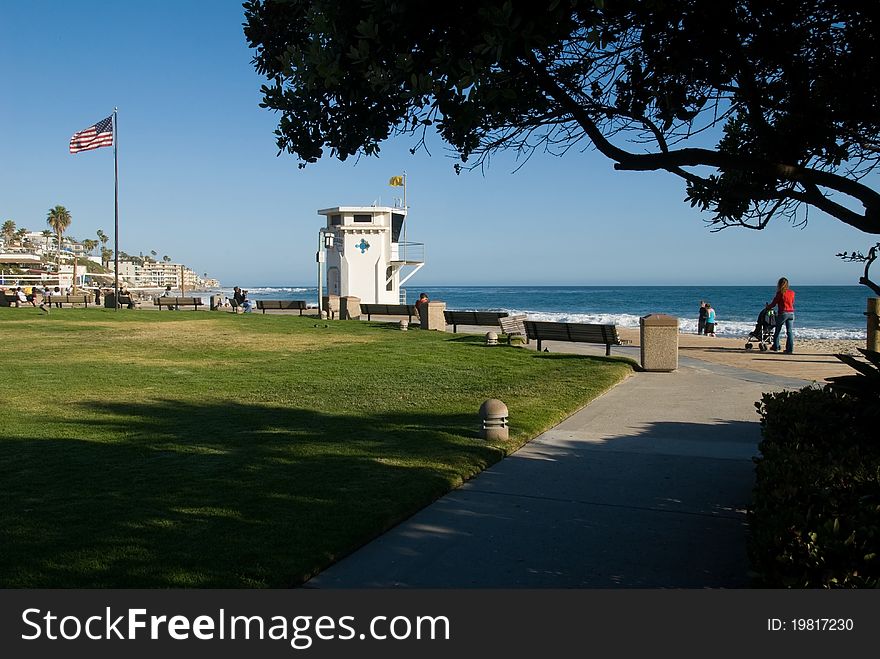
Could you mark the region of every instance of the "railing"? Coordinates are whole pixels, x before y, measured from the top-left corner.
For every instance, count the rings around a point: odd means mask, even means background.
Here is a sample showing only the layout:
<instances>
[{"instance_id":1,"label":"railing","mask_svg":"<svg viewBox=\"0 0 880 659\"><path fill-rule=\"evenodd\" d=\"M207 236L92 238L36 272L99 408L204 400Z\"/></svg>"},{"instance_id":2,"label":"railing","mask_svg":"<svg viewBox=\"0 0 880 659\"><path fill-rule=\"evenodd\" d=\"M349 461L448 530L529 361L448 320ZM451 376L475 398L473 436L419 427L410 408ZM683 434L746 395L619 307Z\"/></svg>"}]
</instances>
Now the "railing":
<instances>
[{"instance_id":1,"label":"railing","mask_svg":"<svg viewBox=\"0 0 880 659\"><path fill-rule=\"evenodd\" d=\"M409 263L425 263L425 243L403 242L401 243L392 243L391 248L391 260L394 261Z\"/></svg>"}]
</instances>

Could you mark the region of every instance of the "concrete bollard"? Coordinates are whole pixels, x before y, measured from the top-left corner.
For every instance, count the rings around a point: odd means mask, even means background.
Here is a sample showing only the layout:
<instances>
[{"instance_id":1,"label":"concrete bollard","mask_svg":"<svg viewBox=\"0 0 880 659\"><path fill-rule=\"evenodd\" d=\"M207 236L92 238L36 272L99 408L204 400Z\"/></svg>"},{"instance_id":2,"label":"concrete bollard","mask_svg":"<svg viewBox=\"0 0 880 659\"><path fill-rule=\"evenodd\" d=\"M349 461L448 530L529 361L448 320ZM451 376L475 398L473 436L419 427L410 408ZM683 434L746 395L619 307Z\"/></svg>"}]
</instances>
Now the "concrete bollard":
<instances>
[{"instance_id":1,"label":"concrete bollard","mask_svg":"<svg viewBox=\"0 0 880 659\"><path fill-rule=\"evenodd\" d=\"M439 301L429 301L420 305L420 313L421 329L431 330L446 331L445 311L446 307L445 302Z\"/></svg>"},{"instance_id":2,"label":"concrete bollard","mask_svg":"<svg viewBox=\"0 0 880 659\"><path fill-rule=\"evenodd\" d=\"M509 437L509 419L507 406L501 401L497 399L489 399L482 404L479 411L481 426L480 436L484 439L489 440L507 440Z\"/></svg>"},{"instance_id":3,"label":"concrete bollard","mask_svg":"<svg viewBox=\"0 0 880 659\"><path fill-rule=\"evenodd\" d=\"M399 329L402 331L408 331L409 321L405 319L399 321Z\"/></svg>"},{"instance_id":4,"label":"concrete bollard","mask_svg":"<svg viewBox=\"0 0 880 659\"><path fill-rule=\"evenodd\" d=\"M678 366L678 331L679 323L678 318L663 314L650 314L640 319L640 354L642 368L646 371L675 371Z\"/></svg>"},{"instance_id":5,"label":"concrete bollard","mask_svg":"<svg viewBox=\"0 0 880 659\"><path fill-rule=\"evenodd\" d=\"M498 337L496 332L491 331L486 333L485 337L487 346L494 346L498 345Z\"/></svg>"}]
</instances>

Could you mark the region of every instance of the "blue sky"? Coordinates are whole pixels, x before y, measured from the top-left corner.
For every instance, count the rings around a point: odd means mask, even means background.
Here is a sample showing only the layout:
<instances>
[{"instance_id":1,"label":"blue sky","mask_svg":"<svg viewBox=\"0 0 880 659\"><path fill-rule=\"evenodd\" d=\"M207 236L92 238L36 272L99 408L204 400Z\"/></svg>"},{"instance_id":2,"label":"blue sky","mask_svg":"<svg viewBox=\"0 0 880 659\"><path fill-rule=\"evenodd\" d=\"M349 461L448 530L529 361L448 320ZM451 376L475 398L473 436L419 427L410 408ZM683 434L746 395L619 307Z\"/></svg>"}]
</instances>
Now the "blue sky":
<instances>
[{"instance_id":1,"label":"blue sky","mask_svg":"<svg viewBox=\"0 0 880 659\"><path fill-rule=\"evenodd\" d=\"M243 12L239 2L223 0L134 3L36 0L0 5L0 119L7 130L0 151L0 220L13 219L19 227L43 230L48 209L59 203L72 211L70 234L79 239L113 231L113 152L109 148L69 155L69 136L119 109L120 248L132 254L154 250L232 285L314 284L319 209L340 205L390 204L400 189L387 187L388 177L407 170L410 213L408 239L426 243L427 266L412 280L414 286L471 284L674 285L771 284L783 274L795 284L856 284L862 266L839 261L835 252L865 248L877 240L815 211L805 230L780 221L761 232L733 228L713 235L704 227L704 217L684 203L684 184L672 175L614 172L610 162L594 152L535 157L518 171L512 157L498 156L486 171L455 175L452 160L438 141L428 154L409 155L410 139L387 142L379 157L341 163L329 158L301 170L292 156L277 157L273 133L277 117L259 106L261 78L254 72L242 30Z\"/></svg>"}]
</instances>

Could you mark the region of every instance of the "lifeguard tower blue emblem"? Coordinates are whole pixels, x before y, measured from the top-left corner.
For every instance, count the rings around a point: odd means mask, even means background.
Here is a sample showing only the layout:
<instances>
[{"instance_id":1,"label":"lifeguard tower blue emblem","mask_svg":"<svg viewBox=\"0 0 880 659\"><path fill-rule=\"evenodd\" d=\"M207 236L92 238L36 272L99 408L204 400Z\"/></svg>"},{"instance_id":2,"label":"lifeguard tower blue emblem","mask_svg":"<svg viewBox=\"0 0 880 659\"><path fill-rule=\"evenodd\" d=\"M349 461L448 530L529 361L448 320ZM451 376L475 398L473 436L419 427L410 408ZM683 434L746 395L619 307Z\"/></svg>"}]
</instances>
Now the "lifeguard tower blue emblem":
<instances>
[{"instance_id":1,"label":"lifeguard tower blue emblem","mask_svg":"<svg viewBox=\"0 0 880 659\"><path fill-rule=\"evenodd\" d=\"M356 244L355 247L361 250L362 255L363 254L369 249L370 245L366 240L362 238L360 242L361 243Z\"/></svg>"}]
</instances>

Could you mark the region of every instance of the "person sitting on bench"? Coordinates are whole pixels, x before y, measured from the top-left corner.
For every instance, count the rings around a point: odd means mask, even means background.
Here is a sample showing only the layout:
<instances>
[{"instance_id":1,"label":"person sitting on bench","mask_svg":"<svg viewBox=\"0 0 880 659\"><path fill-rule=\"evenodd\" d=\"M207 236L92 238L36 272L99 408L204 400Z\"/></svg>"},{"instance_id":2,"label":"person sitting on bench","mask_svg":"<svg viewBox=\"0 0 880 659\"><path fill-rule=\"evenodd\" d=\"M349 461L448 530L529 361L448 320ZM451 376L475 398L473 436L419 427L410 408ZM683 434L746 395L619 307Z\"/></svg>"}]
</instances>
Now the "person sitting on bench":
<instances>
[{"instance_id":1,"label":"person sitting on bench","mask_svg":"<svg viewBox=\"0 0 880 659\"><path fill-rule=\"evenodd\" d=\"M427 293L423 292L420 294L419 299L415 302L415 306L418 313L420 320L423 312L421 307L429 302L429 298Z\"/></svg>"},{"instance_id":2,"label":"person sitting on bench","mask_svg":"<svg viewBox=\"0 0 880 659\"><path fill-rule=\"evenodd\" d=\"M243 290L236 286L234 290L233 300L236 313L238 307L241 307L245 313L252 312L253 304L247 297L247 291Z\"/></svg>"}]
</instances>

